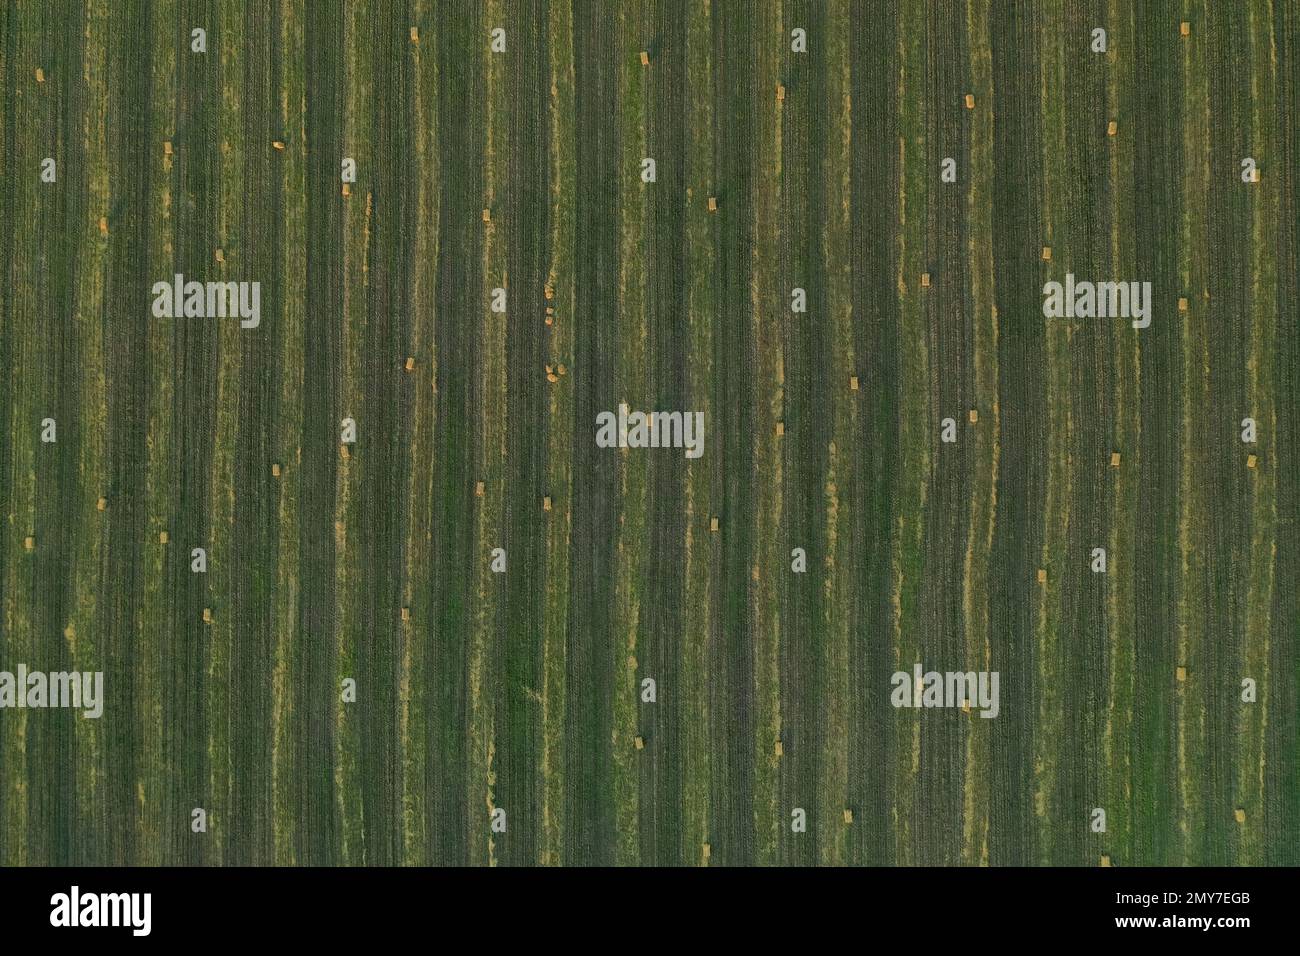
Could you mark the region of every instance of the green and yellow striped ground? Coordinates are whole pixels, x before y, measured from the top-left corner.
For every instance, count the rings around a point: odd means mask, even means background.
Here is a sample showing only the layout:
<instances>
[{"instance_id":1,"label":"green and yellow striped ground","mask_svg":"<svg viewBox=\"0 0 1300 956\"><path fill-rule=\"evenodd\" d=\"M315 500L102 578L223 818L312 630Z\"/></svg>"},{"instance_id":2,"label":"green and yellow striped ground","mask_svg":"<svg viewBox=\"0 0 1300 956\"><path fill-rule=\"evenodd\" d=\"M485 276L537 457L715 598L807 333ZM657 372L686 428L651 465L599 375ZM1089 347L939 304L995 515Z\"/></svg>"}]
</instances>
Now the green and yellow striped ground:
<instances>
[{"instance_id":1,"label":"green and yellow striped ground","mask_svg":"<svg viewBox=\"0 0 1300 956\"><path fill-rule=\"evenodd\" d=\"M952 0L51 0L0 5L0 671L104 671L102 718L57 709L0 708L0 864L1300 864L1300 272L1300 7L1289 0ZM597 447L594 418L620 405L705 413L705 454ZM178 273L197 280L261 282L261 323L153 317L151 286ZM892 673L924 669L999 672L1000 714L891 707ZM1043 318L1043 283L1077 279L1153 283L1153 321ZM343 419L356 420L357 443L340 445ZM359 170L344 196L342 158Z\"/></svg>"}]
</instances>

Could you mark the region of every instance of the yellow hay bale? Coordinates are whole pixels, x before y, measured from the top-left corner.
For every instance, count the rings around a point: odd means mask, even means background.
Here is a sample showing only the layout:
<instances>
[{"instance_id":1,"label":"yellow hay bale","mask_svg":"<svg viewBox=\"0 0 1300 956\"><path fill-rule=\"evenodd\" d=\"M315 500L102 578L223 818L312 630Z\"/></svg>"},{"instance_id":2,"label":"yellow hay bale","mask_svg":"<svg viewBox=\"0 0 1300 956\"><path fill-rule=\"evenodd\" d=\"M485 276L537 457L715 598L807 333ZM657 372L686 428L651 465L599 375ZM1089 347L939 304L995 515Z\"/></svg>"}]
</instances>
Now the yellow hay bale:
<instances>
[{"instance_id":1,"label":"yellow hay bale","mask_svg":"<svg viewBox=\"0 0 1300 956\"><path fill-rule=\"evenodd\" d=\"M929 272L921 273L920 284L922 288L926 288L930 287L931 281Z\"/></svg>"},{"instance_id":2,"label":"yellow hay bale","mask_svg":"<svg viewBox=\"0 0 1300 956\"><path fill-rule=\"evenodd\" d=\"M217 248L215 251L215 256L216 262L221 263L225 262L224 256L224 252L222 248Z\"/></svg>"},{"instance_id":3,"label":"yellow hay bale","mask_svg":"<svg viewBox=\"0 0 1300 956\"><path fill-rule=\"evenodd\" d=\"M1181 312L1185 312L1188 310L1189 302L1186 297L1180 297L1178 300L1178 310Z\"/></svg>"},{"instance_id":4,"label":"yellow hay bale","mask_svg":"<svg viewBox=\"0 0 1300 956\"><path fill-rule=\"evenodd\" d=\"M1120 453L1116 451L1111 453L1110 462L1111 467L1118 468L1121 460Z\"/></svg>"},{"instance_id":5,"label":"yellow hay bale","mask_svg":"<svg viewBox=\"0 0 1300 956\"><path fill-rule=\"evenodd\" d=\"M102 512L106 510L108 502L106 497L100 496L97 501L97 510Z\"/></svg>"},{"instance_id":6,"label":"yellow hay bale","mask_svg":"<svg viewBox=\"0 0 1300 956\"><path fill-rule=\"evenodd\" d=\"M45 77L43 69L39 67L35 68L35 78L38 83L42 83L45 81Z\"/></svg>"},{"instance_id":7,"label":"yellow hay bale","mask_svg":"<svg viewBox=\"0 0 1300 956\"><path fill-rule=\"evenodd\" d=\"M853 812L850 808L845 808L843 812L843 820L845 824L852 824L854 819Z\"/></svg>"},{"instance_id":8,"label":"yellow hay bale","mask_svg":"<svg viewBox=\"0 0 1300 956\"><path fill-rule=\"evenodd\" d=\"M1108 123L1107 131L1107 135L1112 137L1116 135L1117 131L1117 122L1113 120Z\"/></svg>"},{"instance_id":9,"label":"yellow hay bale","mask_svg":"<svg viewBox=\"0 0 1300 956\"><path fill-rule=\"evenodd\" d=\"M415 357L408 356L405 361L404 365L404 369L408 372L414 370L416 362Z\"/></svg>"},{"instance_id":10,"label":"yellow hay bale","mask_svg":"<svg viewBox=\"0 0 1300 956\"><path fill-rule=\"evenodd\" d=\"M30 535L25 537L24 542L24 548L29 551L35 550L35 537Z\"/></svg>"},{"instance_id":11,"label":"yellow hay bale","mask_svg":"<svg viewBox=\"0 0 1300 956\"><path fill-rule=\"evenodd\" d=\"M159 532L159 544L167 544L169 540L169 533L165 530Z\"/></svg>"},{"instance_id":12,"label":"yellow hay bale","mask_svg":"<svg viewBox=\"0 0 1300 956\"><path fill-rule=\"evenodd\" d=\"M774 751L775 756L779 758L783 756L783 747L782 740L775 740Z\"/></svg>"},{"instance_id":13,"label":"yellow hay bale","mask_svg":"<svg viewBox=\"0 0 1300 956\"><path fill-rule=\"evenodd\" d=\"M976 424L978 421L978 409L970 409L968 413L968 419L971 424Z\"/></svg>"},{"instance_id":14,"label":"yellow hay bale","mask_svg":"<svg viewBox=\"0 0 1300 956\"><path fill-rule=\"evenodd\" d=\"M419 30L417 26L410 26L409 32L410 42L413 44L418 45L420 41L419 34Z\"/></svg>"},{"instance_id":15,"label":"yellow hay bale","mask_svg":"<svg viewBox=\"0 0 1300 956\"><path fill-rule=\"evenodd\" d=\"M711 212L716 212L718 206L716 197L710 196L708 199L708 210Z\"/></svg>"},{"instance_id":16,"label":"yellow hay bale","mask_svg":"<svg viewBox=\"0 0 1300 956\"><path fill-rule=\"evenodd\" d=\"M171 156L173 153L173 149L171 141L164 141L163 146L164 156Z\"/></svg>"},{"instance_id":17,"label":"yellow hay bale","mask_svg":"<svg viewBox=\"0 0 1300 956\"><path fill-rule=\"evenodd\" d=\"M349 447L346 443L340 445L340 454L343 459L346 460L350 459L350 451Z\"/></svg>"},{"instance_id":18,"label":"yellow hay bale","mask_svg":"<svg viewBox=\"0 0 1300 956\"><path fill-rule=\"evenodd\" d=\"M1247 460L1247 467L1252 469L1256 468L1257 462L1257 457L1253 454L1249 454Z\"/></svg>"},{"instance_id":19,"label":"yellow hay bale","mask_svg":"<svg viewBox=\"0 0 1300 956\"><path fill-rule=\"evenodd\" d=\"M552 498L548 495L543 497L543 510L546 512L550 512L552 507Z\"/></svg>"},{"instance_id":20,"label":"yellow hay bale","mask_svg":"<svg viewBox=\"0 0 1300 956\"><path fill-rule=\"evenodd\" d=\"M964 100L966 109L973 109L975 106L975 98L973 94L967 93Z\"/></svg>"},{"instance_id":21,"label":"yellow hay bale","mask_svg":"<svg viewBox=\"0 0 1300 956\"><path fill-rule=\"evenodd\" d=\"M718 517L715 516L710 518L710 532L718 532L720 528L720 522Z\"/></svg>"},{"instance_id":22,"label":"yellow hay bale","mask_svg":"<svg viewBox=\"0 0 1300 956\"><path fill-rule=\"evenodd\" d=\"M1110 867L1111 863L1109 855L1102 855L1100 859L1100 867Z\"/></svg>"},{"instance_id":23,"label":"yellow hay bale","mask_svg":"<svg viewBox=\"0 0 1300 956\"><path fill-rule=\"evenodd\" d=\"M1042 249L1041 257L1043 261L1050 261L1052 257L1052 250L1050 246L1044 246Z\"/></svg>"},{"instance_id":24,"label":"yellow hay bale","mask_svg":"<svg viewBox=\"0 0 1300 956\"><path fill-rule=\"evenodd\" d=\"M783 421L777 421L775 431L778 437L785 435L785 425Z\"/></svg>"},{"instance_id":25,"label":"yellow hay bale","mask_svg":"<svg viewBox=\"0 0 1300 956\"><path fill-rule=\"evenodd\" d=\"M350 184L345 182L346 183L342 183L342 189L341 187L342 196L346 198L350 196Z\"/></svg>"},{"instance_id":26,"label":"yellow hay bale","mask_svg":"<svg viewBox=\"0 0 1300 956\"><path fill-rule=\"evenodd\" d=\"M272 475L277 478L281 476L282 470L280 463L277 462L272 464Z\"/></svg>"},{"instance_id":27,"label":"yellow hay bale","mask_svg":"<svg viewBox=\"0 0 1300 956\"><path fill-rule=\"evenodd\" d=\"M850 377L850 388L853 392L859 390L859 381L858 376L855 375Z\"/></svg>"},{"instance_id":28,"label":"yellow hay bale","mask_svg":"<svg viewBox=\"0 0 1300 956\"><path fill-rule=\"evenodd\" d=\"M779 101L784 101L785 97L785 88L783 84L778 84L776 89L777 99Z\"/></svg>"},{"instance_id":29,"label":"yellow hay bale","mask_svg":"<svg viewBox=\"0 0 1300 956\"><path fill-rule=\"evenodd\" d=\"M482 481L477 481L475 488L475 495L478 497L483 497L485 492L485 483Z\"/></svg>"},{"instance_id":30,"label":"yellow hay bale","mask_svg":"<svg viewBox=\"0 0 1300 956\"><path fill-rule=\"evenodd\" d=\"M702 843L702 858L706 860L710 859L711 855L711 845L708 843Z\"/></svg>"},{"instance_id":31,"label":"yellow hay bale","mask_svg":"<svg viewBox=\"0 0 1300 956\"><path fill-rule=\"evenodd\" d=\"M1041 584L1046 583L1047 579L1047 573L1045 569L1040 568L1037 572L1037 581Z\"/></svg>"},{"instance_id":32,"label":"yellow hay bale","mask_svg":"<svg viewBox=\"0 0 1300 956\"><path fill-rule=\"evenodd\" d=\"M1180 36L1186 37L1190 35L1191 29L1191 24L1187 21L1182 21L1180 24Z\"/></svg>"},{"instance_id":33,"label":"yellow hay bale","mask_svg":"<svg viewBox=\"0 0 1300 956\"><path fill-rule=\"evenodd\" d=\"M640 61L642 66L645 67L650 65L650 57L648 51L642 50L640 53Z\"/></svg>"},{"instance_id":34,"label":"yellow hay bale","mask_svg":"<svg viewBox=\"0 0 1300 956\"><path fill-rule=\"evenodd\" d=\"M1176 669L1176 680L1179 682L1185 682L1187 676L1187 672L1185 666L1178 666Z\"/></svg>"},{"instance_id":35,"label":"yellow hay bale","mask_svg":"<svg viewBox=\"0 0 1300 956\"><path fill-rule=\"evenodd\" d=\"M285 142L277 140L272 142L273 148L279 151L283 151L285 148Z\"/></svg>"},{"instance_id":36,"label":"yellow hay bale","mask_svg":"<svg viewBox=\"0 0 1300 956\"><path fill-rule=\"evenodd\" d=\"M491 212L489 208L484 208L482 211L482 222L487 223L491 221Z\"/></svg>"},{"instance_id":37,"label":"yellow hay bale","mask_svg":"<svg viewBox=\"0 0 1300 956\"><path fill-rule=\"evenodd\" d=\"M634 743L635 749L639 751L644 749L644 742L643 738L639 734L634 739Z\"/></svg>"},{"instance_id":38,"label":"yellow hay bale","mask_svg":"<svg viewBox=\"0 0 1300 956\"><path fill-rule=\"evenodd\" d=\"M204 608L202 617L204 623L210 624L213 620L213 611L209 608Z\"/></svg>"},{"instance_id":39,"label":"yellow hay bale","mask_svg":"<svg viewBox=\"0 0 1300 956\"><path fill-rule=\"evenodd\" d=\"M410 610L408 606L403 606L401 609L401 620L405 622L409 621L410 617Z\"/></svg>"},{"instance_id":40,"label":"yellow hay bale","mask_svg":"<svg viewBox=\"0 0 1300 956\"><path fill-rule=\"evenodd\" d=\"M1240 808L1234 809L1234 819L1239 824L1244 824L1246 821L1246 815L1244 809Z\"/></svg>"}]
</instances>

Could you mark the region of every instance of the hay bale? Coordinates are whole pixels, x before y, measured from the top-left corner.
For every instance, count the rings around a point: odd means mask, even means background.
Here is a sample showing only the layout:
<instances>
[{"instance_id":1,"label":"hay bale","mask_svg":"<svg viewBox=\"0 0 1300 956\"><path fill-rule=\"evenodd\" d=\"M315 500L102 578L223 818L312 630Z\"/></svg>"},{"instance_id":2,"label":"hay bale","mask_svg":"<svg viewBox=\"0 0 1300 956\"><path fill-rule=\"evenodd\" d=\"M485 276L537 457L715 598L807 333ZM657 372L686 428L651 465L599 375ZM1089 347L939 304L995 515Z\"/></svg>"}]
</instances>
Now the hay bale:
<instances>
[{"instance_id":1,"label":"hay bale","mask_svg":"<svg viewBox=\"0 0 1300 956\"><path fill-rule=\"evenodd\" d=\"M708 208L709 212L716 212L718 207L717 198L711 195L708 199Z\"/></svg>"},{"instance_id":2,"label":"hay bale","mask_svg":"<svg viewBox=\"0 0 1300 956\"><path fill-rule=\"evenodd\" d=\"M476 497L483 497L485 490L485 483L482 481L477 481L475 488L475 493Z\"/></svg>"},{"instance_id":3,"label":"hay bale","mask_svg":"<svg viewBox=\"0 0 1300 956\"><path fill-rule=\"evenodd\" d=\"M1103 854L1100 859L1100 867L1110 867L1111 863L1109 855Z\"/></svg>"},{"instance_id":4,"label":"hay bale","mask_svg":"<svg viewBox=\"0 0 1300 956\"><path fill-rule=\"evenodd\" d=\"M785 97L785 88L783 84L778 84L776 89L777 97L778 102L784 101Z\"/></svg>"},{"instance_id":5,"label":"hay bale","mask_svg":"<svg viewBox=\"0 0 1300 956\"><path fill-rule=\"evenodd\" d=\"M978 409L970 409L968 413L968 419L971 424L976 424L978 421Z\"/></svg>"},{"instance_id":6,"label":"hay bale","mask_svg":"<svg viewBox=\"0 0 1300 956\"><path fill-rule=\"evenodd\" d=\"M1116 135L1117 131L1117 122L1113 120L1108 123L1107 131L1107 135L1112 137Z\"/></svg>"},{"instance_id":7,"label":"hay bale","mask_svg":"<svg viewBox=\"0 0 1300 956\"><path fill-rule=\"evenodd\" d=\"M97 501L97 510L101 512L105 511L107 507L107 498L103 496L100 496Z\"/></svg>"},{"instance_id":8,"label":"hay bale","mask_svg":"<svg viewBox=\"0 0 1300 956\"><path fill-rule=\"evenodd\" d=\"M31 535L24 537L24 546L25 550L30 551L34 550L35 546L35 537Z\"/></svg>"},{"instance_id":9,"label":"hay bale","mask_svg":"<svg viewBox=\"0 0 1300 956\"><path fill-rule=\"evenodd\" d=\"M1118 468L1121 460L1119 452L1115 451L1111 453L1110 462L1111 467Z\"/></svg>"},{"instance_id":10,"label":"hay bale","mask_svg":"<svg viewBox=\"0 0 1300 956\"><path fill-rule=\"evenodd\" d=\"M843 812L843 820L845 824L852 824L854 819L853 812L850 808L845 808Z\"/></svg>"},{"instance_id":11,"label":"hay bale","mask_svg":"<svg viewBox=\"0 0 1300 956\"><path fill-rule=\"evenodd\" d=\"M1182 21L1180 24L1180 34L1183 38L1189 36L1191 31L1191 24L1187 21Z\"/></svg>"},{"instance_id":12,"label":"hay bale","mask_svg":"<svg viewBox=\"0 0 1300 956\"><path fill-rule=\"evenodd\" d=\"M1187 297L1180 297L1178 300L1178 309L1180 312L1184 312L1188 311L1189 303Z\"/></svg>"},{"instance_id":13,"label":"hay bale","mask_svg":"<svg viewBox=\"0 0 1300 956\"><path fill-rule=\"evenodd\" d=\"M168 531L164 530L159 532L159 543L166 545L169 541L169 535Z\"/></svg>"},{"instance_id":14,"label":"hay bale","mask_svg":"<svg viewBox=\"0 0 1300 956\"><path fill-rule=\"evenodd\" d=\"M1179 682L1185 682L1187 676L1187 672L1185 666L1178 666L1176 669L1176 680Z\"/></svg>"},{"instance_id":15,"label":"hay bale","mask_svg":"<svg viewBox=\"0 0 1300 956\"><path fill-rule=\"evenodd\" d=\"M273 148L278 151L283 151L285 148L285 142L278 140L272 142Z\"/></svg>"},{"instance_id":16,"label":"hay bale","mask_svg":"<svg viewBox=\"0 0 1300 956\"><path fill-rule=\"evenodd\" d=\"M282 470L280 463L276 462L272 466L272 473L273 477L278 478L281 476Z\"/></svg>"},{"instance_id":17,"label":"hay bale","mask_svg":"<svg viewBox=\"0 0 1300 956\"><path fill-rule=\"evenodd\" d=\"M783 745L781 739L776 739L774 747L774 752L775 756L779 758L783 756Z\"/></svg>"},{"instance_id":18,"label":"hay bale","mask_svg":"<svg viewBox=\"0 0 1300 956\"><path fill-rule=\"evenodd\" d=\"M415 45L418 45L420 41L419 34L419 30L417 26L411 26L409 29L410 42Z\"/></svg>"},{"instance_id":19,"label":"hay bale","mask_svg":"<svg viewBox=\"0 0 1300 956\"><path fill-rule=\"evenodd\" d=\"M489 223L491 220L491 213L490 208L484 208L482 211L482 221L485 223Z\"/></svg>"},{"instance_id":20,"label":"hay bale","mask_svg":"<svg viewBox=\"0 0 1300 956\"><path fill-rule=\"evenodd\" d=\"M634 739L634 745L635 749L639 751L644 749L644 740L640 735L636 735Z\"/></svg>"},{"instance_id":21,"label":"hay bale","mask_svg":"<svg viewBox=\"0 0 1300 956\"><path fill-rule=\"evenodd\" d=\"M776 421L775 433L779 438L785 434L785 426L783 421Z\"/></svg>"},{"instance_id":22,"label":"hay bale","mask_svg":"<svg viewBox=\"0 0 1300 956\"><path fill-rule=\"evenodd\" d=\"M648 67L650 64L650 56L647 50L642 50L640 53L640 62L643 67Z\"/></svg>"},{"instance_id":23,"label":"hay bale","mask_svg":"<svg viewBox=\"0 0 1300 956\"><path fill-rule=\"evenodd\" d=\"M1044 584L1047 580L1047 573L1045 569L1041 568L1037 572L1037 580L1039 584Z\"/></svg>"},{"instance_id":24,"label":"hay bale","mask_svg":"<svg viewBox=\"0 0 1300 956\"><path fill-rule=\"evenodd\" d=\"M410 619L410 610L408 606L403 606L401 609L401 620L404 622L408 622Z\"/></svg>"},{"instance_id":25,"label":"hay bale","mask_svg":"<svg viewBox=\"0 0 1300 956\"><path fill-rule=\"evenodd\" d=\"M1042 248L1041 257L1043 261L1050 261L1052 257L1052 250L1050 246L1043 246Z\"/></svg>"},{"instance_id":26,"label":"hay bale","mask_svg":"<svg viewBox=\"0 0 1300 956\"><path fill-rule=\"evenodd\" d=\"M973 94L967 93L964 98L965 108L969 110L975 108L975 98Z\"/></svg>"},{"instance_id":27,"label":"hay bale","mask_svg":"<svg viewBox=\"0 0 1300 956\"><path fill-rule=\"evenodd\" d=\"M204 624L210 624L213 620L213 613L211 609L204 607L202 617Z\"/></svg>"},{"instance_id":28,"label":"hay bale","mask_svg":"<svg viewBox=\"0 0 1300 956\"><path fill-rule=\"evenodd\" d=\"M1252 469L1256 468L1257 464L1257 457L1253 454L1249 454L1246 463L1248 468Z\"/></svg>"},{"instance_id":29,"label":"hay bale","mask_svg":"<svg viewBox=\"0 0 1300 956\"><path fill-rule=\"evenodd\" d=\"M931 283L929 272L921 273L920 284L922 288L929 288Z\"/></svg>"},{"instance_id":30,"label":"hay bale","mask_svg":"<svg viewBox=\"0 0 1300 956\"><path fill-rule=\"evenodd\" d=\"M720 522L718 517L716 516L710 518L710 532L718 532L720 529Z\"/></svg>"},{"instance_id":31,"label":"hay bale","mask_svg":"<svg viewBox=\"0 0 1300 956\"><path fill-rule=\"evenodd\" d=\"M409 372L414 370L416 362L415 358L411 356L408 356L405 361L404 366L405 371Z\"/></svg>"},{"instance_id":32,"label":"hay bale","mask_svg":"<svg viewBox=\"0 0 1300 956\"><path fill-rule=\"evenodd\" d=\"M552 498L548 495L543 497L543 510L546 512L550 512L552 507Z\"/></svg>"},{"instance_id":33,"label":"hay bale","mask_svg":"<svg viewBox=\"0 0 1300 956\"><path fill-rule=\"evenodd\" d=\"M853 392L859 390L859 377L855 375L850 377L850 388Z\"/></svg>"},{"instance_id":34,"label":"hay bale","mask_svg":"<svg viewBox=\"0 0 1300 956\"><path fill-rule=\"evenodd\" d=\"M1246 821L1246 815L1243 808L1236 808L1234 811L1234 818L1237 824L1244 824Z\"/></svg>"}]
</instances>

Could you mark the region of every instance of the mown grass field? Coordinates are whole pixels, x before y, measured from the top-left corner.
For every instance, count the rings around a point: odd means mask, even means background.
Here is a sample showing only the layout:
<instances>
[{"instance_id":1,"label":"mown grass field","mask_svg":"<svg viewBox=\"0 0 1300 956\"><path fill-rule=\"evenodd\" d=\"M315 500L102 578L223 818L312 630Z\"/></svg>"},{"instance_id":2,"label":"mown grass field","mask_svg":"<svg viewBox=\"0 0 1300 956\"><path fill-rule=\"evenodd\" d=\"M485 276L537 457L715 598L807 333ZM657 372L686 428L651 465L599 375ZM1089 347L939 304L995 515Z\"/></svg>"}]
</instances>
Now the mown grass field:
<instances>
[{"instance_id":1,"label":"mown grass field","mask_svg":"<svg viewBox=\"0 0 1300 956\"><path fill-rule=\"evenodd\" d=\"M1300 7L1288 0L952 0L268 0L6 0L0 27L0 669L104 671L106 703L99 721L68 710L0 709L0 864L709 864L1300 864ZM595 416L619 406L705 412L706 453L596 447ZM924 669L1000 672L1000 714L891 707L891 673ZM150 286L172 277L261 283L261 321L154 318ZM1077 279L1152 282L1154 320L1043 318L1043 283ZM342 195L342 158L356 159L357 181ZM356 445L340 446L342 419L356 420ZM191 548L207 549L208 571L191 572ZM1092 28L1107 29L1107 52L1090 51ZM1242 158L1258 162L1260 181L1241 181ZM1090 571L1093 548L1107 549L1107 573ZM207 30L207 53L191 52L192 28Z\"/></svg>"}]
</instances>

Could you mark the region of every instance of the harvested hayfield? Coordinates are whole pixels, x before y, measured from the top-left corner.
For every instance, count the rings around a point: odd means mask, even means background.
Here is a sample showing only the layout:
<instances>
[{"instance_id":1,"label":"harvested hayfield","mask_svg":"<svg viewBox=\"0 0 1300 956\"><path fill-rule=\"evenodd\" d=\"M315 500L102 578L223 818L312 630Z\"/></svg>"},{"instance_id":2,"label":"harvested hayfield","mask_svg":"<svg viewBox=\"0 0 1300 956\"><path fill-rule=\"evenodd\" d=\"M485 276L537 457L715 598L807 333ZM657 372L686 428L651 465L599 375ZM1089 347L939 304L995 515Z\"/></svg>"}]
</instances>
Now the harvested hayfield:
<instances>
[{"instance_id":1,"label":"harvested hayfield","mask_svg":"<svg viewBox=\"0 0 1300 956\"><path fill-rule=\"evenodd\" d=\"M258 0L52 0L0 6L0 864L899 865L1300 864L1300 207L1300 6L1285 0L1033 0ZM4 684L23 672L104 674L101 716ZM671 448L598 441L598 415L655 411L654 434L686 436ZM994 699L952 697L966 675ZM689 453L689 417L704 413L698 456ZM1044 313L1052 282L1067 312Z\"/></svg>"}]
</instances>

